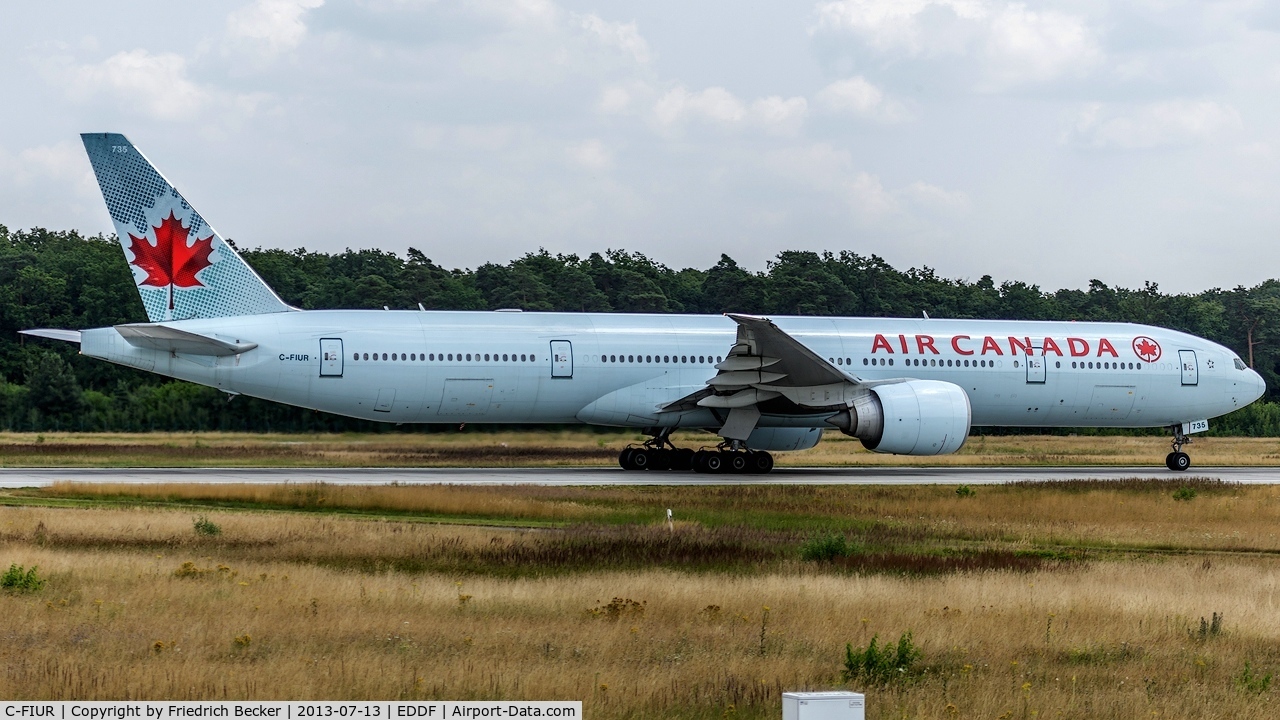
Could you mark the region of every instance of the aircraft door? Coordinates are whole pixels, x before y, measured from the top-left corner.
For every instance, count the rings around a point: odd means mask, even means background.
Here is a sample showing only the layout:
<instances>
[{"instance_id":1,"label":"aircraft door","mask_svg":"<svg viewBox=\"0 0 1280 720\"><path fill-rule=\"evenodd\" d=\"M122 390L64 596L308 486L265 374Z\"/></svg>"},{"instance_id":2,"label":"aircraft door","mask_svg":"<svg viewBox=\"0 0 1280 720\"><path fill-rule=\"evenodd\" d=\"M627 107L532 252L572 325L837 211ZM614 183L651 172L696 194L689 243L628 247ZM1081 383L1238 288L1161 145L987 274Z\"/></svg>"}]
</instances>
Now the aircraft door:
<instances>
[{"instance_id":1,"label":"aircraft door","mask_svg":"<svg viewBox=\"0 0 1280 720\"><path fill-rule=\"evenodd\" d=\"M1045 359L1042 348L1037 347L1033 347L1030 354L1025 357L1026 365L1026 382L1029 384L1045 384L1047 373Z\"/></svg>"},{"instance_id":2,"label":"aircraft door","mask_svg":"<svg viewBox=\"0 0 1280 720\"><path fill-rule=\"evenodd\" d=\"M1184 386L1194 386L1198 385L1198 366L1196 356L1194 350L1180 350L1179 353L1181 369L1181 384Z\"/></svg>"},{"instance_id":3,"label":"aircraft door","mask_svg":"<svg viewBox=\"0 0 1280 720\"><path fill-rule=\"evenodd\" d=\"M344 362L342 340L334 338L322 338L320 342L321 365L320 372L320 377L341 377L343 373Z\"/></svg>"},{"instance_id":4,"label":"aircraft door","mask_svg":"<svg viewBox=\"0 0 1280 720\"><path fill-rule=\"evenodd\" d=\"M383 388L379 389L377 398L374 409L377 412L384 412L388 413L392 411L396 392L394 388Z\"/></svg>"},{"instance_id":5,"label":"aircraft door","mask_svg":"<svg viewBox=\"0 0 1280 720\"><path fill-rule=\"evenodd\" d=\"M551 378L573 378L573 359L571 342L566 340L554 340L550 342L552 361L552 369Z\"/></svg>"}]
</instances>

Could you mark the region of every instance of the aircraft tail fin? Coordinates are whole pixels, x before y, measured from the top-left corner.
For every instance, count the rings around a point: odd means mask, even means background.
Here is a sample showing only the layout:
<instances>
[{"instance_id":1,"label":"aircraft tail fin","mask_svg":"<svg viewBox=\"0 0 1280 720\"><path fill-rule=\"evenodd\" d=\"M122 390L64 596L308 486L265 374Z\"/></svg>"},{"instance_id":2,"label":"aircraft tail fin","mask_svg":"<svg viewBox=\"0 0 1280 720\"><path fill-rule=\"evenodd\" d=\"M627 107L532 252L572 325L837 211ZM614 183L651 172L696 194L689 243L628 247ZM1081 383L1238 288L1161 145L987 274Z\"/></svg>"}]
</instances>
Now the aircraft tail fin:
<instances>
[{"instance_id":1,"label":"aircraft tail fin","mask_svg":"<svg viewBox=\"0 0 1280 720\"><path fill-rule=\"evenodd\" d=\"M214 318L282 312L291 310L137 149L124 135L113 133L86 133L81 136L149 319L153 322L199 318Z\"/></svg>"}]
</instances>

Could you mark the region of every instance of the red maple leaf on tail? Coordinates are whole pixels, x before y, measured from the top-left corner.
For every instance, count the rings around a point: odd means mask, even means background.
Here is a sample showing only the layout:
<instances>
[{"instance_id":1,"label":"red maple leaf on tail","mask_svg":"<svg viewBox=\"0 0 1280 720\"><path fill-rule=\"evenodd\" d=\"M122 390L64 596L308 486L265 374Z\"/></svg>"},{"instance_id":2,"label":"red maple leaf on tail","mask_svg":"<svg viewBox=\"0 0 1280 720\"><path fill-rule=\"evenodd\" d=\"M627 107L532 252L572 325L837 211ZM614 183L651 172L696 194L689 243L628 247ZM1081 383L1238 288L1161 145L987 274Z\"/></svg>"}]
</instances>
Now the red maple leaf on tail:
<instances>
[{"instance_id":1,"label":"red maple leaf on tail","mask_svg":"<svg viewBox=\"0 0 1280 720\"><path fill-rule=\"evenodd\" d=\"M169 308L174 309L173 288L205 287L196 277L199 271L212 264L209 258L212 251L212 234L203 240L197 239L189 246L188 241L189 231L171 210L169 217L153 228L157 243L152 245L144 238L129 235L132 242L130 247L135 259L130 263L145 271L148 275L139 285L155 287L169 287Z\"/></svg>"}]
</instances>

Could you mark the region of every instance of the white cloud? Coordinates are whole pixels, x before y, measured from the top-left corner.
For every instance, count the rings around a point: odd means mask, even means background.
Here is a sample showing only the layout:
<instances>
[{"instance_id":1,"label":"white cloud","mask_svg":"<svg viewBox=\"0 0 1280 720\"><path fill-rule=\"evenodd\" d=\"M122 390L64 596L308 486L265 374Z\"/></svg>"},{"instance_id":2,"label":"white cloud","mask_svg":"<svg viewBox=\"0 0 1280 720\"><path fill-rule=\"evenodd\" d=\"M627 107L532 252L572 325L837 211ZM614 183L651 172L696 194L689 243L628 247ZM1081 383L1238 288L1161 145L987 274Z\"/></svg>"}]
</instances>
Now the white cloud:
<instances>
[{"instance_id":1,"label":"white cloud","mask_svg":"<svg viewBox=\"0 0 1280 720\"><path fill-rule=\"evenodd\" d=\"M950 191L935 185L918 181L901 190L899 194L910 201L913 206L934 212L951 213L966 211L969 206L969 197L962 191Z\"/></svg>"},{"instance_id":2,"label":"white cloud","mask_svg":"<svg viewBox=\"0 0 1280 720\"><path fill-rule=\"evenodd\" d=\"M1018 3L1011 3L992 15L984 50L988 60L989 83L997 87L1027 83L1043 82L1066 76L1079 76L1097 66L1102 61L1102 53L1084 21L1080 18L1053 11L1035 12Z\"/></svg>"},{"instance_id":3,"label":"white cloud","mask_svg":"<svg viewBox=\"0 0 1280 720\"><path fill-rule=\"evenodd\" d=\"M749 106L723 87L711 87L695 93L682 86L678 86L659 98L653 108L654 115L661 126L673 126L690 118L725 125L753 124L773 133L790 134L798 131L808 113L808 103L805 98L797 96L786 98L779 96L770 96L756 99Z\"/></svg>"},{"instance_id":4,"label":"white cloud","mask_svg":"<svg viewBox=\"0 0 1280 720\"><path fill-rule=\"evenodd\" d=\"M919 181L899 188L886 188L879 175L856 167L851 153L821 142L808 145L779 149L766 155L765 166L771 174L800 187L806 188L809 194L826 196L858 222L881 227L900 227L922 217L952 216L968 211L969 201L966 193Z\"/></svg>"},{"instance_id":5,"label":"white cloud","mask_svg":"<svg viewBox=\"0 0 1280 720\"><path fill-rule=\"evenodd\" d=\"M808 111L808 104L806 99L802 97L783 98L779 96L770 96L755 100L751 106L751 117L757 122L763 124L765 128L773 132L786 133L793 133L798 131L803 123Z\"/></svg>"},{"instance_id":6,"label":"white cloud","mask_svg":"<svg viewBox=\"0 0 1280 720\"><path fill-rule=\"evenodd\" d=\"M624 23L607 21L594 14L589 14L584 16L575 16L575 19L585 31L603 44L616 48L631 55L639 63L643 64L649 62L651 56L648 44L640 34L636 22Z\"/></svg>"},{"instance_id":7,"label":"white cloud","mask_svg":"<svg viewBox=\"0 0 1280 720\"><path fill-rule=\"evenodd\" d=\"M657 119L662 125L672 125L688 117L728 124L740 122L746 115L746 107L738 98L722 87L711 87L696 93L691 93L682 85L671 90L658 100L654 107L654 112Z\"/></svg>"},{"instance_id":8,"label":"white cloud","mask_svg":"<svg viewBox=\"0 0 1280 720\"><path fill-rule=\"evenodd\" d=\"M172 53L151 54L142 48L118 53L100 63L75 66L66 69L67 91L77 99L85 100L104 94L112 96L126 109L162 120L184 120L194 117L203 110L209 98L209 93L186 77L186 61L182 56Z\"/></svg>"},{"instance_id":9,"label":"white cloud","mask_svg":"<svg viewBox=\"0 0 1280 720\"><path fill-rule=\"evenodd\" d=\"M446 150L452 152L480 152L490 154L509 150L513 147L527 142L532 134L528 127L516 124L495 123L491 124L429 125L417 125L409 131L409 142L416 149L432 151Z\"/></svg>"},{"instance_id":10,"label":"white cloud","mask_svg":"<svg viewBox=\"0 0 1280 720\"><path fill-rule=\"evenodd\" d=\"M602 170L612 165L612 155L600 140L590 139L571 145L568 150L569 158L577 164L589 170Z\"/></svg>"},{"instance_id":11,"label":"white cloud","mask_svg":"<svg viewBox=\"0 0 1280 720\"><path fill-rule=\"evenodd\" d=\"M982 89L999 90L1018 85L1082 76L1100 64L1103 55L1093 32L1083 18L1053 10L1031 11L1022 3L999 0L840 0L818 4L816 29L852 33L878 52L916 57L970 57L982 65Z\"/></svg>"},{"instance_id":12,"label":"white cloud","mask_svg":"<svg viewBox=\"0 0 1280 720\"><path fill-rule=\"evenodd\" d=\"M872 47L878 50L903 50L912 55L953 52L961 49L957 41L964 41L955 33L938 32L943 24L953 25L963 21L974 22L981 21L988 13L985 2L978 0L838 0L819 4L816 9L819 29L828 29L850 31L861 37ZM931 28L922 21L922 14L931 9L938 11Z\"/></svg>"},{"instance_id":13,"label":"white cloud","mask_svg":"<svg viewBox=\"0 0 1280 720\"><path fill-rule=\"evenodd\" d=\"M625 112L631 107L632 95L625 87L611 86L604 89L601 95L598 105L599 110L606 114L620 114Z\"/></svg>"},{"instance_id":14,"label":"white cloud","mask_svg":"<svg viewBox=\"0 0 1280 720\"><path fill-rule=\"evenodd\" d=\"M1097 103L1088 105L1080 113L1073 128L1063 136L1064 141L1079 146L1097 148L1112 148L1126 150L1195 144L1238 132L1242 127L1240 115L1234 107L1206 100L1196 101L1180 100L1125 108L1116 108Z\"/></svg>"},{"instance_id":15,"label":"white cloud","mask_svg":"<svg viewBox=\"0 0 1280 720\"><path fill-rule=\"evenodd\" d=\"M474 0L467 5L484 13L501 19L509 24L517 26L552 26L559 18L559 8L550 0Z\"/></svg>"},{"instance_id":16,"label":"white cloud","mask_svg":"<svg viewBox=\"0 0 1280 720\"><path fill-rule=\"evenodd\" d=\"M89 167L85 159L83 146L66 141L52 145L38 146L24 149L13 156L0 151L0 168L7 179L17 185L27 185L37 181L51 180L69 182L96 189Z\"/></svg>"},{"instance_id":17,"label":"white cloud","mask_svg":"<svg viewBox=\"0 0 1280 720\"><path fill-rule=\"evenodd\" d=\"M291 50L297 47L306 36L307 28L304 19L307 12L323 5L324 0L259 0L233 12L227 18L228 33L233 37L250 40L261 44L263 50L270 54Z\"/></svg>"},{"instance_id":18,"label":"white cloud","mask_svg":"<svg viewBox=\"0 0 1280 720\"><path fill-rule=\"evenodd\" d=\"M910 114L900 103L887 99L882 90L861 76L855 76L850 78L833 82L818 93L817 100L831 111L851 114L865 118L888 123L902 122L910 118Z\"/></svg>"}]
</instances>

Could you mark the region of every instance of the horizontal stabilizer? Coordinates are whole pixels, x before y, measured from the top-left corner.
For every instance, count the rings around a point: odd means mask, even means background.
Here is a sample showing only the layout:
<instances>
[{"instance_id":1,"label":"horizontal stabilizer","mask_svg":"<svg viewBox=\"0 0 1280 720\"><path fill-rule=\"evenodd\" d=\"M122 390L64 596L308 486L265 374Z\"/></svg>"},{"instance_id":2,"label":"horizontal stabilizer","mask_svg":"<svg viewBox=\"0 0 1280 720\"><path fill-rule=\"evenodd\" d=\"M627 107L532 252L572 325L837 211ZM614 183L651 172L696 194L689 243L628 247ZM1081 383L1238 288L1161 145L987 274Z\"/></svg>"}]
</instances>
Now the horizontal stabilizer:
<instances>
[{"instance_id":1,"label":"horizontal stabilizer","mask_svg":"<svg viewBox=\"0 0 1280 720\"><path fill-rule=\"evenodd\" d=\"M141 323L118 325L114 327L128 343L136 347L192 355L217 356L229 356L241 354L257 347L257 343L224 340L177 329L160 324Z\"/></svg>"},{"instance_id":2,"label":"horizontal stabilizer","mask_svg":"<svg viewBox=\"0 0 1280 720\"><path fill-rule=\"evenodd\" d=\"M81 337L80 331L74 330L59 329L37 328L39 329L20 330L20 334L57 340L76 343L81 343Z\"/></svg>"}]
</instances>

